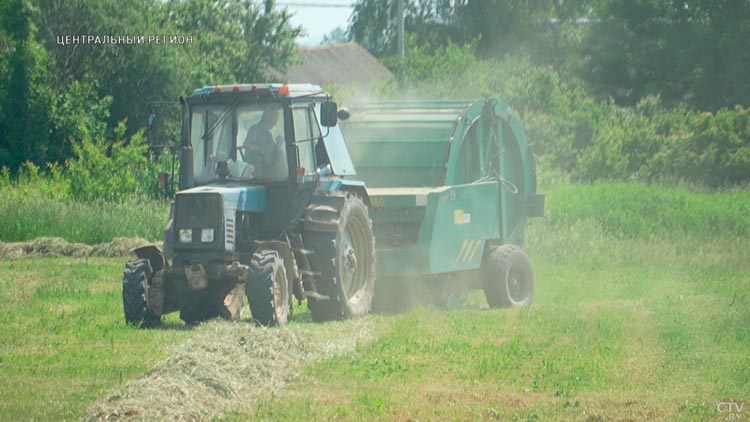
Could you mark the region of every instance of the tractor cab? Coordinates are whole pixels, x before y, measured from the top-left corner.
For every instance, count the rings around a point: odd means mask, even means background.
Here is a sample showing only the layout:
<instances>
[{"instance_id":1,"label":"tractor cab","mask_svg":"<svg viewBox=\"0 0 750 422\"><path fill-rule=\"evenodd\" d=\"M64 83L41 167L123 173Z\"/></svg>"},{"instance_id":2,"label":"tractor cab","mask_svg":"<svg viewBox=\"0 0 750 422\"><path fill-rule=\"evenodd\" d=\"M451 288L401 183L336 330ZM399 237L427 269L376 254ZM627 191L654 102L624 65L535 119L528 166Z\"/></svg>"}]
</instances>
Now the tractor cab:
<instances>
[{"instance_id":1,"label":"tractor cab","mask_svg":"<svg viewBox=\"0 0 750 422\"><path fill-rule=\"evenodd\" d=\"M342 175L354 174L337 124L337 107L319 86L312 85L245 84L205 87L197 90L186 100L182 142L181 189L220 183L253 184L270 184L284 182L299 183L315 179L320 173ZM332 146L333 154L329 153L327 145Z\"/></svg>"}]
</instances>

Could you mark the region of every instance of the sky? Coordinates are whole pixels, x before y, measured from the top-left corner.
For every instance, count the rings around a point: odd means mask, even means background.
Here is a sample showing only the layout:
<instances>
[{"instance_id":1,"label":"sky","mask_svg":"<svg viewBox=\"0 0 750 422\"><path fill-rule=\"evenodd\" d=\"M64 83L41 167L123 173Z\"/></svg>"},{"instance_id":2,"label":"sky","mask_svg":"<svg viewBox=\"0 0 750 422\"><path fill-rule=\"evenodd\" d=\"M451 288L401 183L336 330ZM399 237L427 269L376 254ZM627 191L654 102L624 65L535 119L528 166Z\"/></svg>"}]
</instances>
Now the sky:
<instances>
[{"instance_id":1,"label":"sky","mask_svg":"<svg viewBox=\"0 0 750 422\"><path fill-rule=\"evenodd\" d=\"M296 42L301 45L319 45L324 36L337 27L348 28L348 20L352 11L351 5L355 0L276 0L276 8L286 8L294 14L290 22L296 26L302 26L307 34Z\"/></svg>"}]
</instances>

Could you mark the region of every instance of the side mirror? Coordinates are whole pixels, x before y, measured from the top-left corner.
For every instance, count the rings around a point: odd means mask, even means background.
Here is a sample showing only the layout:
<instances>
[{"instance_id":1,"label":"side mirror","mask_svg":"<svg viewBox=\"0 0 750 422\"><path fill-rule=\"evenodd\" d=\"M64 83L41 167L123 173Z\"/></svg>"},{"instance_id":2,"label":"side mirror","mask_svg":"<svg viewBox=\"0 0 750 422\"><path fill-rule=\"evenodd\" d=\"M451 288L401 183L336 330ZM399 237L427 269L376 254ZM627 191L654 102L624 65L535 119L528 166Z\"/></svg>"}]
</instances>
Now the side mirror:
<instances>
[{"instance_id":1,"label":"side mirror","mask_svg":"<svg viewBox=\"0 0 750 422\"><path fill-rule=\"evenodd\" d=\"M326 101L321 104L321 125L325 127L333 127L337 125L337 104L332 101Z\"/></svg>"},{"instance_id":2,"label":"side mirror","mask_svg":"<svg viewBox=\"0 0 750 422\"><path fill-rule=\"evenodd\" d=\"M342 108L338 110L337 115L338 119L342 121L348 120L351 115L351 112L346 108Z\"/></svg>"}]
</instances>

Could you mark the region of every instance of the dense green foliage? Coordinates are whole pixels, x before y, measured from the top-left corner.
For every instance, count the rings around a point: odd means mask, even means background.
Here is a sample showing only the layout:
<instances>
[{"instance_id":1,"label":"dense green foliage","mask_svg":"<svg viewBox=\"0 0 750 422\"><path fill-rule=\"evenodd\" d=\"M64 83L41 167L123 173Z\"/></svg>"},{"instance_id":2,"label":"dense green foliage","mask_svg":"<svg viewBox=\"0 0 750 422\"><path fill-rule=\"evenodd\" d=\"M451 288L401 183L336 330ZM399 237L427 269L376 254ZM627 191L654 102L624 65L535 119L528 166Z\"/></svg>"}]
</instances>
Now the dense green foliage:
<instances>
[{"instance_id":1,"label":"dense green foliage","mask_svg":"<svg viewBox=\"0 0 750 422\"><path fill-rule=\"evenodd\" d=\"M478 39L478 53L483 56L500 58L507 54L532 54L536 57L552 62L563 59L571 44L567 38L572 35L568 28L575 18L587 16L589 8L588 2L504 0L405 0L404 16L405 32L418 36L420 43L434 47L441 46L451 42L461 45L473 42ZM397 50L397 20L398 0L360 0L355 3L349 33L353 39L379 55L393 53Z\"/></svg>"},{"instance_id":2,"label":"dense green foliage","mask_svg":"<svg viewBox=\"0 0 750 422\"><path fill-rule=\"evenodd\" d=\"M699 109L713 111L737 105L750 106L750 96L745 69L750 65L750 55L743 46L750 33L750 0L729 1L695 0L672 2L657 0L625 1L609 0L558 1L490 0L405 0L405 32L415 35L420 44L435 48L452 43L463 45L477 42L477 53L480 57L497 59L529 57L535 65L553 65L555 69L579 77L601 98L613 97L618 104L634 106L646 95L659 95L671 106L682 102ZM350 37L379 55L394 54L397 49L397 0L358 0L355 5L349 31Z\"/></svg>"},{"instance_id":3,"label":"dense green foliage","mask_svg":"<svg viewBox=\"0 0 750 422\"><path fill-rule=\"evenodd\" d=\"M658 94L670 104L684 102L697 108L712 111L737 105L750 106L750 89L746 70L750 64L750 55L745 47L746 41L750 35L750 0L701 0L679 1L642 0L638 1L593 1L591 16L594 20L582 43L581 52L589 57L580 67L582 77L599 92L614 97L619 104L634 105L644 96Z\"/></svg>"},{"instance_id":4,"label":"dense green foliage","mask_svg":"<svg viewBox=\"0 0 750 422\"><path fill-rule=\"evenodd\" d=\"M263 4L241 0L206 2L202 0L172 1L144 0L123 1L109 0L77 0L66 2L47 0L10 0L0 3L0 165L17 172L23 162L30 161L41 167L48 162L62 163L74 154L74 144L89 136L95 138L124 121L128 137L145 127L148 114L159 113L163 124L156 137L150 134L150 143L169 143L175 141L180 115L171 103L197 87L210 84L259 81L270 68L282 70L297 58L293 40L302 30L291 26L286 9L275 9L271 0Z\"/></svg>"}]
</instances>

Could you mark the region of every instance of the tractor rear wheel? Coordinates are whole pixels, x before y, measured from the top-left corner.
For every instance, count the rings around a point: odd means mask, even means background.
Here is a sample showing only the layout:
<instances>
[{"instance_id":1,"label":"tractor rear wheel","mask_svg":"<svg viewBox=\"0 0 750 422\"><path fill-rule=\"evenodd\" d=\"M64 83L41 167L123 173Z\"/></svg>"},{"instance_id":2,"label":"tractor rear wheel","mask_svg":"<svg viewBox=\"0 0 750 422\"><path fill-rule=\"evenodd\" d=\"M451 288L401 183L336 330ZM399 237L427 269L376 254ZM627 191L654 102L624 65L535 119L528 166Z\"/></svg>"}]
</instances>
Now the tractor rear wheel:
<instances>
[{"instance_id":1,"label":"tractor rear wheel","mask_svg":"<svg viewBox=\"0 0 750 422\"><path fill-rule=\"evenodd\" d=\"M289 315L290 303L289 285L283 260L276 250L263 250L254 254L251 261L249 279L246 284L246 293L250 309L254 320L265 326L282 325L286 324Z\"/></svg>"},{"instance_id":2,"label":"tractor rear wheel","mask_svg":"<svg viewBox=\"0 0 750 422\"><path fill-rule=\"evenodd\" d=\"M150 279L153 275L153 271L148 260L144 259L137 259L126 264L123 276L123 305L125 320L129 324L139 328L151 328L158 327L161 322L160 316L155 315L149 310L147 302L147 292Z\"/></svg>"},{"instance_id":3,"label":"tractor rear wheel","mask_svg":"<svg viewBox=\"0 0 750 422\"><path fill-rule=\"evenodd\" d=\"M338 217L338 225L335 232L306 232L305 237L305 245L313 250L310 262L312 269L320 274L316 280L316 286L319 294L328 299L308 299L308 306L314 319L318 321L338 320L347 317L358 317L368 314L371 309L374 291L375 273L375 252L373 231L367 208L359 197L348 195Z\"/></svg>"},{"instance_id":4,"label":"tractor rear wheel","mask_svg":"<svg viewBox=\"0 0 750 422\"><path fill-rule=\"evenodd\" d=\"M530 261L520 247L509 244L500 246L492 251L483 265L484 291L489 306L493 308L529 305L533 302L534 288L534 276Z\"/></svg>"}]
</instances>

